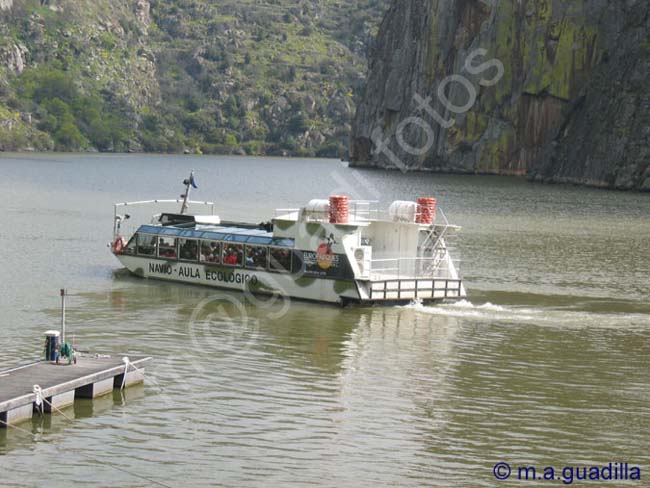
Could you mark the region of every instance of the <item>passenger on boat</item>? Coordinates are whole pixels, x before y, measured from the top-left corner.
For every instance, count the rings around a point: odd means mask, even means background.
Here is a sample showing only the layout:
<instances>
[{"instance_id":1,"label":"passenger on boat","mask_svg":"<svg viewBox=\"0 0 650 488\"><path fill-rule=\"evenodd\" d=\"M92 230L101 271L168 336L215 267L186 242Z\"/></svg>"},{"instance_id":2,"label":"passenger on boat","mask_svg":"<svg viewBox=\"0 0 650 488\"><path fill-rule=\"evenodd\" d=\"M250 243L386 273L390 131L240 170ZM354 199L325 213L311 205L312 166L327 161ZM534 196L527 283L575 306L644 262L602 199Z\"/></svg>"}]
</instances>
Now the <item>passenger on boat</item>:
<instances>
[{"instance_id":1,"label":"passenger on boat","mask_svg":"<svg viewBox=\"0 0 650 488\"><path fill-rule=\"evenodd\" d=\"M257 248L254 255L254 265L259 268L266 268L267 262L266 264L267 258L267 253L265 248Z\"/></svg>"},{"instance_id":2,"label":"passenger on boat","mask_svg":"<svg viewBox=\"0 0 650 488\"><path fill-rule=\"evenodd\" d=\"M212 242L210 246L210 250L209 261L211 262L215 262L215 263L219 262L220 256L219 258L220 251L218 243Z\"/></svg>"},{"instance_id":3,"label":"passenger on boat","mask_svg":"<svg viewBox=\"0 0 650 488\"><path fill-rule=\"evenodd\" d=\"M200 261L203 262L212 262L212 251L210 247L207 243L202 243L201 246L201 252Z\"/></svg>"},{"instance_id":4,"label":"passenger on boat","mask_svg":"<svg viewBox=\"0 0 650 488\"><path fill-rule=\"evenodd\" d=\"M176 259L176 240L174 239L161 238L159 244L159 256L170 259Z\"/></svg>"},{"instance_id":5,"label":"passenger on boat","mask_svg":"<svg viewBox=\"0 0 650 488\"><path fill-rule=\"evenodd\" d=\"M240 255L239 257L237 252L233 247L229 247L226 252L224 258L224 264L230 265L234 266L241 262L241 257Z\"/></svg>"},{"instance_id":6,"label":"passenger on boat","mask_svg":"<svg viewBox=\"0 0 650 488\"><path fill-rule=\"evenodd\" d=\"M180 255L181 259L190 260L196 260L197 256L197 242L193 240L186 240L180 250Z\"/></svg>"}]
</instances>

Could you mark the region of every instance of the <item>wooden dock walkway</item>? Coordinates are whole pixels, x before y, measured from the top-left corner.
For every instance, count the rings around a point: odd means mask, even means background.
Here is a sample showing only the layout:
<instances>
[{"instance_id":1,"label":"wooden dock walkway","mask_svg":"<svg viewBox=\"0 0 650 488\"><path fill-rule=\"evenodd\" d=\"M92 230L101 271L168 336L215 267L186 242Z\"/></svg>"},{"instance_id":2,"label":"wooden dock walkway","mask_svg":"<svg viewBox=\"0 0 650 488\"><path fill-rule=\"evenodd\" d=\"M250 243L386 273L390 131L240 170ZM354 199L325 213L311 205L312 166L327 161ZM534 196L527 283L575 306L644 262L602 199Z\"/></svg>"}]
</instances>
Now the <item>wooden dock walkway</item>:
<instances>
[{"instance_id":1,"label":"wooden dock walkway","mask_svg":"<svg viewBox=\"0 0 650 488\"><path fill-rule=\"evenodd\" d=\"M128 386L144 381L144 365L152 359L144 357L129 358L128 372L122 357L80 357L76 364L55 364L43 361L11 369L0 371L0 429L30 419L35 409L38 395L34 390L35 384L40 388L45 413L71 405L75 398L94 398L108 393L123 385Z\"/></svg>"}]
</instances>

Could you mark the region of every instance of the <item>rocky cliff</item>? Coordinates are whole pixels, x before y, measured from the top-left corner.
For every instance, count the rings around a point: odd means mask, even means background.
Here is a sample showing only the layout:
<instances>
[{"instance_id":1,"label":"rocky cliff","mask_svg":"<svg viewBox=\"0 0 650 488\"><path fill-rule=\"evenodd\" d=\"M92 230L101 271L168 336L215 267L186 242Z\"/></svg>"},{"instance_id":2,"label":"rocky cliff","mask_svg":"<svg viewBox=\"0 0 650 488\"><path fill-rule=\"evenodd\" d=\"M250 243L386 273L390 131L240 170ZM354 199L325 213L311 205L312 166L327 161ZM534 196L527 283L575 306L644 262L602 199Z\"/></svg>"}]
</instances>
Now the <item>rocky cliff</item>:
<instances>
[{"instance_id":1,"label":"rocky cliff","mask_svg":"<svg viewBox=\"0 0 650 488\"><path fill-rule=\"evenodd\" d=\"M360 166L388 167L397 165L405 169L517 175L529 175L532 179L631 189L649 189L648 118L648 83L650 53L647 0L534 0L396 0L382 22L371 60L367 87L354 119L351 146L351 163Z\"/></svg>"}]
</instances>

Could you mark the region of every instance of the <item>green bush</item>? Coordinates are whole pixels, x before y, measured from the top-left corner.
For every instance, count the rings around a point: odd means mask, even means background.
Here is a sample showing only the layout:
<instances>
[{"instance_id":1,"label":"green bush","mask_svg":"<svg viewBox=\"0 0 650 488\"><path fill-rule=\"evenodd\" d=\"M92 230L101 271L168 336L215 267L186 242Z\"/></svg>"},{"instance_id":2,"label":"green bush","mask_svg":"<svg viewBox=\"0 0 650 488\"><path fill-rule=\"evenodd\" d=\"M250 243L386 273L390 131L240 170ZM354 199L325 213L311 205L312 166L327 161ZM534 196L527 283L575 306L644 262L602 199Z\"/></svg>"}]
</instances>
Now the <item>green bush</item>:
<instances>
[{"instance_id":1,"label":"green bush","mask_svg":"<svg viewBox=\"0 0 650 488\"><path fill-rule=\"evenodd\" d=\"M55 67L29 70L17 80L20 84L17 91L25 107L36 115L38 129L53 136L57 150L76 150L94 147L101 151L111 151L126 150L133 131L124 112L125 108L114 100L111 93L106 93L106 99L96 93L84 97L76 86L72 76Z\"/></svg>"}]
</instances>

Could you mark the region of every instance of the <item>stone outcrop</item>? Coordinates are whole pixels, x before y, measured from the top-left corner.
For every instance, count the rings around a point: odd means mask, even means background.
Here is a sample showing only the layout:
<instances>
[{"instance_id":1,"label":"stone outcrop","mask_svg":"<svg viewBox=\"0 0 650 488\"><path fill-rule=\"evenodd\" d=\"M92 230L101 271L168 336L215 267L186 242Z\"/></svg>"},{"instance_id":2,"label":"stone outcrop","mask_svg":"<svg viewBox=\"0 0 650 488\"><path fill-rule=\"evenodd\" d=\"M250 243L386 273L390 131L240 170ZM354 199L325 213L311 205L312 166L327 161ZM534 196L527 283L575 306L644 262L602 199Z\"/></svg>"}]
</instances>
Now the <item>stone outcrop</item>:
<instances>
[{"instance_id":1,"label":"stone outcrop","mask_svg":"<svg viewBox=\"0 0 650 488\"><path fill-rule=\"evenodd\" d=\"M391 167L397 165L404 169L516 175L527 175L541 181L568 181L607 187L642 188L647 177L647 109L641 109L648 91L639 80L648 79L648 0L613 1L593 0L396 0L384 18L371 58L366 91L356 110L349 159L356 166ZM475 68L493 59L502 64L502 74L497 63L479 74ZM596 121L601 133L590 130Z\"/></svg>"},{"instance_id":2,"label":"stone outcrop","mask_svg":"<svg viewBox=\"0 0 650 488\"><path fill-rule=\"evenodd\" d=\"M151 8L149 0L137 0L136 5L136 17L143 26L148 28L151 22L151 14L150 12Z\"/></svg>"},{"instance_id":3,"label":"stone outcrop","mask_svg":"<svg viewBox=\"0 0 650 488\"><path fill-rule=\"evenodd\" d=\"M27 64L27 59L28 50L23 44L11 44L8 48L4 49L2 54L4 59L4 64L8 70L16 74L22 74Z\"/></svg>"}]
</instances>

